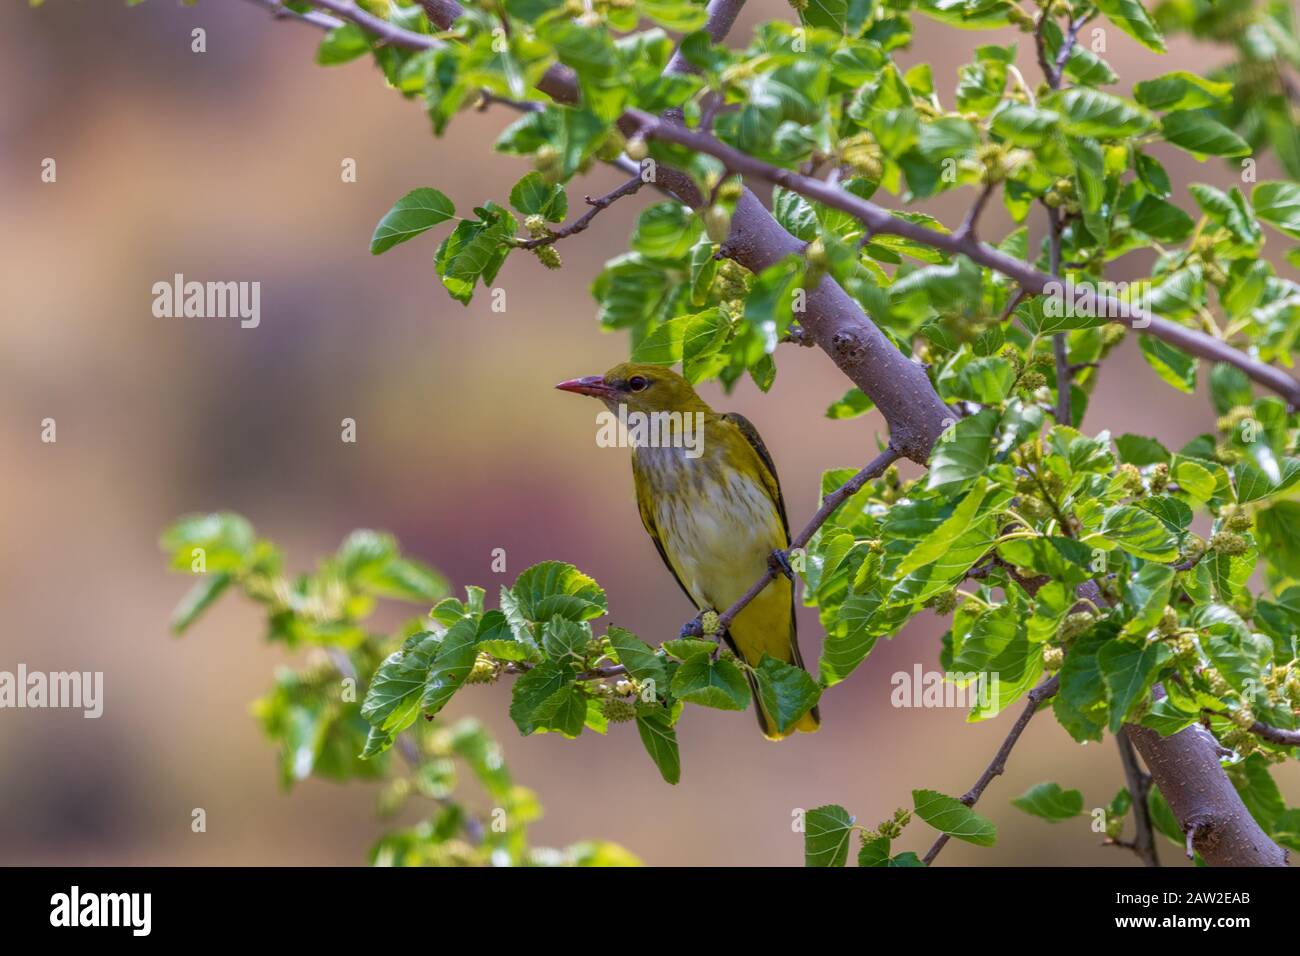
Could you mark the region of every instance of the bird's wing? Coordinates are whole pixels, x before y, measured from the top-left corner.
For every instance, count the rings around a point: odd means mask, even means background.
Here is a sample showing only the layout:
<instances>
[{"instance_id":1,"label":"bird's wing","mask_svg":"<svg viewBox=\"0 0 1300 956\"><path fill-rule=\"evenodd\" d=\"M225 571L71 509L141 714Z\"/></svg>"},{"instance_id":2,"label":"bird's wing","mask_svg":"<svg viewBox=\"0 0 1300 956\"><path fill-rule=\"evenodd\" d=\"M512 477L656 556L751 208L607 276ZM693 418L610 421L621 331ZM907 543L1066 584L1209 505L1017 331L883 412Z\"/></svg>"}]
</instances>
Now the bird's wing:
<instances>
[{"instance_id":1,"label":"bird's wing","mask_svg":"<svg viewBox=\"0 0 1300 956\"><path fill-rule=\"evenodd\" d=\"M663 562L692 605L697 606L695 599L684 584L666 553L655 519L648 487L637 471L634 456L633 461L634 482L639 513L643 524Z\"/></svg>"},{"instance_id":2,"label":"bird's wing","mask_svg":"<svg viewBox=\"0 0 1300 956\"><path fill-rule=\"evenodd\" d=\"M789 526L782 494L774 462L754 425L740 413L732 412L722 415L722 419L736 426L754 450L764 466L763 480L771 497L775 501L787 542L790 540Z\"/></svg>"}]
</instances>

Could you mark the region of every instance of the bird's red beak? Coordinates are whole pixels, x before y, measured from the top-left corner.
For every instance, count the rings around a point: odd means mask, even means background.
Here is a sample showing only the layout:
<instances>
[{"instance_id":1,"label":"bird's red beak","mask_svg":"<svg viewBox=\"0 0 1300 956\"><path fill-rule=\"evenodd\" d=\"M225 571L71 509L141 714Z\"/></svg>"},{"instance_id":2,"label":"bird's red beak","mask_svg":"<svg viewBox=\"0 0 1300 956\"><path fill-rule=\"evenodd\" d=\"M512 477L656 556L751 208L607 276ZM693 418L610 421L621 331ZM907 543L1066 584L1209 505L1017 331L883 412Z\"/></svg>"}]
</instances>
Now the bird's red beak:
<instances>
[{"instance_id":1,"label":"bird's red beak","mask_svg":"<svg viewBox=\"0 0 1300 956\"><path fill-rule=\"evenodd\" d=\"M601 376L588 376L581 378L565 381L555 385L557 389L584 395L602 398L608 397L614 394L614 389L605 383Z\"/></svg>"}]
</instances>

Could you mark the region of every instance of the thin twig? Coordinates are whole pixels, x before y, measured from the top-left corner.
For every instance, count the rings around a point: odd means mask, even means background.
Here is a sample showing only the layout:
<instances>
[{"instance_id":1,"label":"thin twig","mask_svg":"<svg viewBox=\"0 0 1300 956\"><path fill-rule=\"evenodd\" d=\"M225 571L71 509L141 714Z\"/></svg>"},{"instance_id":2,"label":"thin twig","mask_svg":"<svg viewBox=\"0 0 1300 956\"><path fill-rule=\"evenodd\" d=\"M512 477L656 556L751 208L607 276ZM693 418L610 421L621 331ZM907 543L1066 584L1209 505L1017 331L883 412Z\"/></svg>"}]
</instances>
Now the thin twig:
<instances>
[{"instance_id":1,"label":"thin twig","mask_svg":"<svg viewBox=\"0 0 1300 956\"><path fill-rule=\"evenodd\" d=\"M313 5L331 12L338 16L359 26L391 45L414 50L435 49L445 45L444 41L430 35L412 32L397 26L387 20L366 11L350 0L309 0Z\"/></svg>"},{"instance_id":2,"label":"thin twig","mask_svg":"<svg viewBox=\"0 0 1300 956\"><path fill-rule=\"evenodd\" d=\"M984 185L962 223L954 235L962 241L974 243L978 242L976 231L979 218L996 188L994 183L990 182Z\"/></svg>"},{"instance_id":3,"label":"thin twig","mask_svg":"<svg viewBox=\"0 0 1300 956\"><path fill-rule=\"evenodd\" d=\"M1003 773L1011 752L1041 703L1055 695L1059 687L1059 676L1054 674L1029 691L1026 704L1020 715L1011 728L991 762L971 789L958 800L967 807L973 807L992 780ZM930 865L949 840L949 834L943 832L922 859L925 864Z\"/></svg>"},{"instance_id":4,"label":"thin twig","mask_svg":"<svg viewBox=\"0 0 1300 956\"><path fill-rule=\"evenodd\" d=\"M1133 841L1125 845L1135 853L1147 867L1156 867L1160 865L1157 853L1154 831L1149 809L1148 798L1153 779L1139 767L1136 753L1126 731L1121 729L1116 738L1134 815L1136 834Z\"/></svg>"},{"instance_id":5,"label":"thin twig","mask_svg":"<svg viewBox=\"0 0 1300 956\"><path fill-rule=\"evenodd\" d=\"M343 26L343 22L323 13L316 11L299 12L285 7L277 0L249 0L252 2L269 10L275 19L291 19L306 23L327 30L332 30Z\"/></svg>"},{"instance_id":6,"label":"thin twig","mask_svg":"<svg viewBox=\"0 0 1300 956\"><path fill-rule=\"evenodd\" d=\"M554 231L550 231L544 236L519 243L519 248L530 249L551 244L559 240L585 231L599 213L622 197L633 194L644 185L644 181L639 173L606 195L597 198L585 197L585 202L592 208L568 226Z\"/></svg>"}]
</instances>

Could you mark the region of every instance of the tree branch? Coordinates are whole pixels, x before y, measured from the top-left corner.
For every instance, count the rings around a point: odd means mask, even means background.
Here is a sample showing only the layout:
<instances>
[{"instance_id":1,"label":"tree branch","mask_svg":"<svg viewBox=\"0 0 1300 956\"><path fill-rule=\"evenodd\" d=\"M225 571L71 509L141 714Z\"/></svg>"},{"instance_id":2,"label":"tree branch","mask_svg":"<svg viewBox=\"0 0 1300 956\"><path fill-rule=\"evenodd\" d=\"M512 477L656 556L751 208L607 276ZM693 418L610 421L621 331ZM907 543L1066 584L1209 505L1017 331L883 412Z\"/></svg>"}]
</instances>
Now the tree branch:
<instances>
[{"instance_id":1,"label":"tree branch","mask_svg":"<svg viewBox=\"0 0 1300 956\"><path fill-rule=\"evenodd\" d=\"M1141 770L1127 730L1122 728L1116 739L1132 804L1136 831L1134 839L1128 847L1133 850L1146 866L1155 867L1160 865L1157 853L1153 826L1150 815L1148 800L1152 779L1150 775Z\"/></svg>"},{"instance_id":2,"label":"tree branch","mask_svg":"<svg viewBox=\"0 0 1300 956\"><path fill-rule=\"evenodd\" d=\"M585 202L592 208L582 216L567 226L555 231L548 231L547 235L521 243L520 248L531 249L551 244L557 241L585 231L599 213L622 197L633 194L645 184L639 172L630 179L605 195L597 198L585 197Z\"/></svg>"},{"instance_id":3,"label":"tree branch","mask_svg":"<svg viewBox=\"0 0 1300 956\"><path fill-rule=\"evenodd\" d=\"M1153 729L1130 724L1125 729L1150 771L1154 781L1187 835L1188 842L1210 866L1286 866L1287 854L1268 837L1247 810L1220 765L1218 751L1211 735L1200 733L1199 725L1194 725L1166 738Z\"/></svg>"},{"instance_id":4,"label":"tree branch","mask_svg":"<svg viewBox=\"0 0 1300 956\"><path fill-rule=\"evenodd\" d=\"M859 218L874 234L896 235L954 255L964 255L976 263L1016 280L1029 294L1042 294L1049 284L1062 282L1060 275L1046 273L991 246L980 243L971 236L943 232L897 217L888 210L828 183L758 160L700 131L662 122L644 111L630 110L642 135L671 142L717 158L735 172L767 181ZM1283 396L1293 408L1300 407L1300 383L1282 370L1263 363L1205 333L1151 314L1117 297L1097 295L1094 302L1100 313L1113 316L1116 320L1208 361L1229 363L1243 371L1248 377Z\"/></svg>"},{"instance_id":5,"label":"tree branch","mask_svg":"<svg viewBox=\"0 0 1300 956\"><path fill-rule=\"evenodd\" d=\"M934 391L924 368L901 353L865 315L859 305L828 277L809 293L799 324L881 411L889 424L891 452L925 464L932 446L954 415ZM1145 728L1134 728L1135 742L1161 790L1207 862L1285 863L1285 856L1252 821L1218 763L1218 750L1193 727L1165 739ZM861 220L872 233L902 236L946 252L963 255L1018 282L1023 294L1041 294L1047 283L1060 280L966 236L961 239L897 218L890 212L828 184L762 163L703 133L630 109L619 120L620 129L638 131L715 156L734 172L776 183ZM1122 321L1200 357L1233 365L1261 384L1284 396L1293 407L1300 405L1300 385L1283 371L1256 361L1223 342L1161 318L1150 317L1119 300L1098 300ZM755 273L791 254L803 253L804 244L782 228L748 188L737 203L724 252ZM579 102L576 77L559 63L546 71L536 88L563 105ZM703 200L691 179L660 165L657 189L696 208ZM419 0L434 24L445 31L464 12L455 0ZM422 50L435 38L404 32L381 20L377 29L397 43L415 36ZM710 22L734 15L742 0L712 0ZM327 0L334 8L361 11L343 0ZM313 16L313 25L331 28ZM628 160L615 163L630 172ZM252 0L267 8L269 0Z\"/></svg>"},{"instance_id":6,"label":"tree branch","mask_svg":"<svg viewBox=\"0 0 1300 956\"><path fill-rule=\"evenodd\" d=\"M343 25L343 21L338 20L326 14L314 11L298 12L285 7L277 0L251 0L249 1L269 10L273 18L298 20L325 30L333 30Z\"/></svg>"},{"instance_id":7,"label":"tree branch","mask_svg":"<svg viewBox=\"0 0 1300 956\"><path fill-rule=\"evenodd\" d=\"M1003 773L1010 754L1023 732L1041 704L1056 694L1060 683L1058 675L1052 675L1028 692L1026 706L1011 728L992 761L969 791L958 800L968 807L973 807L992 780ZM922 859L925 864L930 865L949 840L949 834L943 832Z\"/></svg>"}]
</instances>

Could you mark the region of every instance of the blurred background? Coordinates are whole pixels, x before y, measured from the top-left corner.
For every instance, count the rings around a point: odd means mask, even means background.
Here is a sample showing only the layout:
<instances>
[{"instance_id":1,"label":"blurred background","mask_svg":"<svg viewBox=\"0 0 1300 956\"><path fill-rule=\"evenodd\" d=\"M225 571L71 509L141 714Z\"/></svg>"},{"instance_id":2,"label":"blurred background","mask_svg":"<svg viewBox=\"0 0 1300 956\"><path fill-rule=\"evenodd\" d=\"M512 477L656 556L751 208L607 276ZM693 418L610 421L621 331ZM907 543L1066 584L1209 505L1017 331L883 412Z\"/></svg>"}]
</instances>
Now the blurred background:
<instances>
[{"instance_id":1,"label":"blurred background","mask_svg":"<svg viewBox=\"0 0 1300 956\"><path fill-rule=\"evenodd\" d=\"M445 140L434 139L419 105L391 92L368 60L322 69L312 62L320 34L243 2L155 0L128 10L122 2L53 0L35 11L11 2L0 9L0 315L0 608L0 669L104 671L106 707L99 721L71 711L0 710L0 863L357 864L386 825L374 818L374 786L311 781L286 794L278 789L274 755L248 711L285 653L264 643L261 611L230 594L181 641L168 636L168 613L191 582L167 570L156 537L181 512L235 509L286 550L292 570L309 568L356 526L385 529L454 582L496 588L539 559L563 559L595 575L608 592L614 620L654 643L673 635L691 612L639 526L626 451L595 447L593 407L550 387L626 359L626 337L599 332L587 286L605 258L620 251L644 196L618 204L563 248L564 271L550 274L528 255L513 256L496 282L509 296L504 315L481 293L467 309L447 297L433 271L434 236L418 238L377 259L367 252L372 227L397 198L418 185L438 186L462 208L505 196L526 166L488 148L511 115L500 109L458 116ZM1012 717L969 726L960 710L893 710L887 701L894 671L936 667L941 621L925 613L823 699L823 731L774 747L756 734L752 716L691 708L681 728L683 782L665 785L627 726L602 736L520 738L507 716L508 684L472 688L454 699L449 716L479 715L498 735L517 780L537 790L547 814L532 832L539 845L596 837L618 841L654 865L801 864L803 839L790 828L792 808L839 802L870 827L909 801L913 786L962 794L989 761ZM949 843L942 864L1137 864L1131 853L1101 846L1085 820L1055 826L1020 813L1008 801L1041 780L1084 790L1086 808L1107 804L1123 780L1113 742L1079 747L1047 716L1036 721L978 808L1000 826L994 850ZM753 418L776 458L796 527L812 512L821 470L865 462L881 420L826 421L822 410L848 386L820 351L788 347L769 396L744 380L730 398L705 385L705 399ZM1172 392L1127 344L1106 368L1084 427L1157 434L1172 448L1212 425L1208 401ZM151 286L177 273L196 280L260 280L262 325L242 330L236 319L155 319ZM931 62L945 99L975 44L1020 40L1023 69L1034 69L1024 36L955 31L918 18L919 38L902 63ZM1176 68L1200 72L1225 54L1178 40L1158 59L1110 29L1108 58L1129 84ZM1225 167L1161 149L1174 181L1231 182ZM616 185L618 176L600 168L570 187L571 207ZM733 35L743 39L758 19L790 14L782 0L753 0ZM821 636L814 613L800 610L805 657L815 661ZM1278 777L1290 805L1300 803L1300 771L1291 763ZM924 852L933 833L914 823L897 848ZM929 207L952 224L970 197L962 193ZM357 444L339 441L341 418L357 420ZM207 53L189 52L193 27L207 29ZM57 420L57 444L40 442L41 419ZM57 184L40 182L43 158L57 159ZM491 572L492 549L507 550L507 574ZM190 832L194 807L207 810L207 833ZM356 159L358 182L340 182L341 161ZM1172 844L1161 843L1166 863L1185 864ZM984 234L1004 232L993 210ZM1278 175L1265 157L1259 179Z\"/></svg>"}]
</instances>

